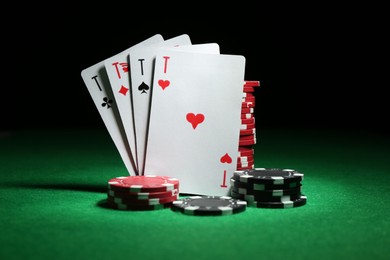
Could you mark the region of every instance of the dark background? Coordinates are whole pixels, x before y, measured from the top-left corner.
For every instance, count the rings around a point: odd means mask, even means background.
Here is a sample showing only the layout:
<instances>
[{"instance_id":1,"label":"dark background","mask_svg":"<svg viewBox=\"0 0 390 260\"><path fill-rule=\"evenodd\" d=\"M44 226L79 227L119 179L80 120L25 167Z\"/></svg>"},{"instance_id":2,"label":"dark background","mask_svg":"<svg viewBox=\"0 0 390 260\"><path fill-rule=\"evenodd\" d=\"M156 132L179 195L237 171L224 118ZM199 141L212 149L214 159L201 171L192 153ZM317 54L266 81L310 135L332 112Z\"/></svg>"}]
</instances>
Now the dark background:
<instances>
[{"instance_id":1,"label":"dark background","mask_svg":"<svg viewBox=\"0 0 390 260\"><path fill-rule=\"evenodd\" d=\"M293 10L289 6L271 8L252 5L236 4L227 10L218 8L211 10L206 6L196 9L192 3L168 7L149 7L147 3L136 8L128 1L126 5L115 3L91 7L71 6L60 2L55 6L24 5L23 9L9 10L11 17L3 21L3 82L1 94L0 130L91 128L105 128L101 118L81 78L81 70L120 52L155 34L160 34L166 39L182 34L189 34L193 44L216 42L220 45L221 53L244 55L246 60L246 80L260 80L262 86L256 90L256 128L273 127L284 129L294 128L327 129L347 129L353 131L371 131L388 135L386 96L384 90L365 77L365 71L361 70L362 56L357 46L361 26L350 18L346 19L344 11L320 12L317 7L309 12L295 6Z\"/></svg>"}]
</instances>

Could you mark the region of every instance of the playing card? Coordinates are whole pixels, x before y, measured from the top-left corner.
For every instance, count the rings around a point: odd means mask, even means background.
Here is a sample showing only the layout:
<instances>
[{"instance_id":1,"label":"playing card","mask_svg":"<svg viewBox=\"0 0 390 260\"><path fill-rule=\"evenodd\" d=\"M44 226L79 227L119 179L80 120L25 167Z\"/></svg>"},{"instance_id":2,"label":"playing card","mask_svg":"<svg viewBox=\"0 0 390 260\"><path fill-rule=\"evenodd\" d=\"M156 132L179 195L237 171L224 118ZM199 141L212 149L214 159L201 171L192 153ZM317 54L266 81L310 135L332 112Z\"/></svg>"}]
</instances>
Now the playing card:
<instances>
[{"instance_id":1,"label":"playing card","mask_svg":"<svg viewBox=\"0 0 390 260\"><path fill-rule=\"evenodd\" d=\"M206 43L202 44L182 45L173 46L169 46L167 47L163 46L158 49L163 49L170 50L172 49L178 51L182 51L197 52L204 53L219 54L220 52L220 48L218 44L216 43Z\"/></svg>"},{"instance_id":2,"label":"playing card","mask_svg":"<svg viewBox=\"0 0 390 260\"><path fill-rule=\"evenodd\" d=\"M151 103L145 165L145 173L155 175L169 175L180 179L180 193L211 195L228 195L229 180L236 168L238 153L242 96L245 70L245 57L238 55L232 55L195 53L171 50L158 50L156 54L155 67L153 81L153 92Z\"/></svg>"},{"instance_id":3,"label":"playing card","mask_svg":"<svg viewBox=\"0 0 390 260\"><path fill-rule=\"evenodd\" d=\"M152 75L155 55L155 51L160 47L184 45L190 45L191 41L188 35L184 34L156 44L151 45L141 48L133 49L129 51L129 62L131 70L130 79L131 77L131 89L133 106L134 124L137 152L137 163L139 174L143 176L144 170L144 160L147 125L149 114L150 101L151 91Z\"/></svg>"},{"instance_id":4,"label":"playing card","mask_svg":"<svg viewBox=\"0 0 390 260\"><path fill-rule=\"evenodd\" d=\"M124 51L105 60L104 64L110 84L119 112L120 119L122 122L124 130L138 172L137 148L136 143L133 106L131 90L129 56L129 52L135 49L164 41L162 37L155 37L153 41L143 42Z\"/></svg>"},{"instance_id":5,"label":"playing card","mask_svg":"<svg viewBox=\"0 0 390 260\"><path fill-rule=\"evenodd\" d=\"M111 88L111 86L105 69L104 60L81 71L81 75L84 82L109 133L130 175L136 175L137 173L136 163L133 152L130 148L129 142L126 136L122 122L119 113L118 107L116 103ZM149 44L156 43L163 40L161 35L157 34L149 38L134 46L141 46L145 44ZM127 49L123 52L129 51Z\"/></svg>"}]
</instances>

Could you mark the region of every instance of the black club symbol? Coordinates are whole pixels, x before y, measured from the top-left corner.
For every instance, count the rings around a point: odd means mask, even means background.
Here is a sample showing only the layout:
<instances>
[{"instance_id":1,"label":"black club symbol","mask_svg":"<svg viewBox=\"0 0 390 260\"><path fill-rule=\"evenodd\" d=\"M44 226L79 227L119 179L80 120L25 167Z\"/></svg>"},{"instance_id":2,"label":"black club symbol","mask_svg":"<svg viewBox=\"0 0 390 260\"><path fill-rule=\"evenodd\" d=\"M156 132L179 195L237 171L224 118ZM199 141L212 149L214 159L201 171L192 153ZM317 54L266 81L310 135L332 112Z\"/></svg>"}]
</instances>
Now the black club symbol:
<instances>
[{"instance_id":1,"label":"black club symbol","mask_svg":"<svg viewBox=\"0 0 390 260\"><path fill-rule=\"evenodd\" d=\"M104 102L101 104L103 108L104 107L107 106L107 109L111 108L111 105L113 102L114 101L106 97L104 97L103 100Z\"/></svg>"}]
</instances>

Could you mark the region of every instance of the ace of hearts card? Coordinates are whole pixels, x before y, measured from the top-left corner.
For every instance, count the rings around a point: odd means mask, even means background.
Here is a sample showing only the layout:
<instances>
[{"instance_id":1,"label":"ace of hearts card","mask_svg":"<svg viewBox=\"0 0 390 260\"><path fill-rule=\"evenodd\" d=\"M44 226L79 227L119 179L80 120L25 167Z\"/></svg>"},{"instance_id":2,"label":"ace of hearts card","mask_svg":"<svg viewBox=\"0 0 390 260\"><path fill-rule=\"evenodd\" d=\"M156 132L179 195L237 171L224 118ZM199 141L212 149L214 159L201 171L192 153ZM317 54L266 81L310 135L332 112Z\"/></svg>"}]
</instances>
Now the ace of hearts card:
<instances>
[{"instance_id":1,"label":"ace of hearts card","mask_svg":"<svg viewBox=\"0 0 390 260\"><path fill-rule=\"evenodd\" d=\"M235 55L185 52L169 49L158 49L156 53L153 81L149 126L147 132L147 139L145 163L145 173L152 175L166 175L180 179L180 193L208 195L229 195L229 181L236 168L238 154L240 127L240 119L245 68L245 57L241 55Z\"/></svg>"}]
</instances>

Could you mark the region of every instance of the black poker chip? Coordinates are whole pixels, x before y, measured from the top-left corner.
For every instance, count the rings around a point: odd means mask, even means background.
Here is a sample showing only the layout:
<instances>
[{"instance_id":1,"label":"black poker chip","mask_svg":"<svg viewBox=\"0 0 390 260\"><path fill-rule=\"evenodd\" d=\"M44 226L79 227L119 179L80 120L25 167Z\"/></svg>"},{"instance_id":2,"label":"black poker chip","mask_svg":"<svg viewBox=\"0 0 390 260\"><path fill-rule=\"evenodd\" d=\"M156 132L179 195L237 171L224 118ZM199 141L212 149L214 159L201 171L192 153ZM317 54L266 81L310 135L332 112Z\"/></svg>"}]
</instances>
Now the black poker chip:
<instances>
[{"instance_id":1,"label":"black poker chip","mask_svg":"<svg viewBox=\"0 0 390 260\"><path fill-rule=\"evenodd\" d=\"M248 182L250 183L241 182L237 180L232 177L231 179L230 177L230 183L232 187L239 188L243 188L249 190L253 190L262 191L267 190L284 189L288 189L295 188L301 185L301 181L282 183L284 184L280 184L260 183L256 183Z\"/></svg>"},{"instance_id":2,"label":"black poker chip","mask_svg":"<svg viewBox=\"0 0 390 260\"><path fill-rule=\"evenodd\" d=\"M301 184L297 187L288 189L283 189L263 190L249 190L244 188L240 188L232 187L231 189L235 192L239 194L248 195L254 195L262 197L278 197L288 195L293 195L300 194L301 192Z\"/></svg>"},{"instance_id":3,"label":"black poker chip","mask_svg":"<svg viewBox=\"0 0 390 260\"><path fill-rule=\"evenodd\" d=\"M257 183L278 185L293 182L303 181L304 174L292 169L268 168L255 168L253 169L243 170L239 170L235 171L232 178L243 183Z\"/></svg>"},{"instance_id":4,"label":"black poker chip","mask_svg":"<svg viewBox=\"0 0 390 260\"><path fill-rule=\"evenodd\" d=\"M294 208L302 206L306 204L307 202L307 198L306 196L302 194L299 198L291 200L290 199L286 199L280 202L262 202L258 201L254 202L250 202L247 204L251 207L264 208Z\"/></svg>"},{"instance_id":5,"label":"black poker chip","mask_svg":"<svg viewBox=\"0 0 390 260\"><path fill-rule=\"evenodd\" d=\"M300 193L290 195L276 196L266 196L247 194L240 194L234 191L235 190L230 190L230 195L234 198L247 201L248 203L255 202L281 202L287 200L294 200L298 199L303 195Z\"/></svg>"},{"instance_id":6,"label":"black poker chip","mask_svg":"<svg viewBox=\"0 0 390 260\"><path fill-rule=\"evenodd\" d=\"M229 196L191 196L177 200L172 203L171 209L175 211L179 211L187 215L211 216L212 215L230 215L238 213L245 211L247 206L247 202L243 200L236 199Z\"/></svg>"}]
</instances>

